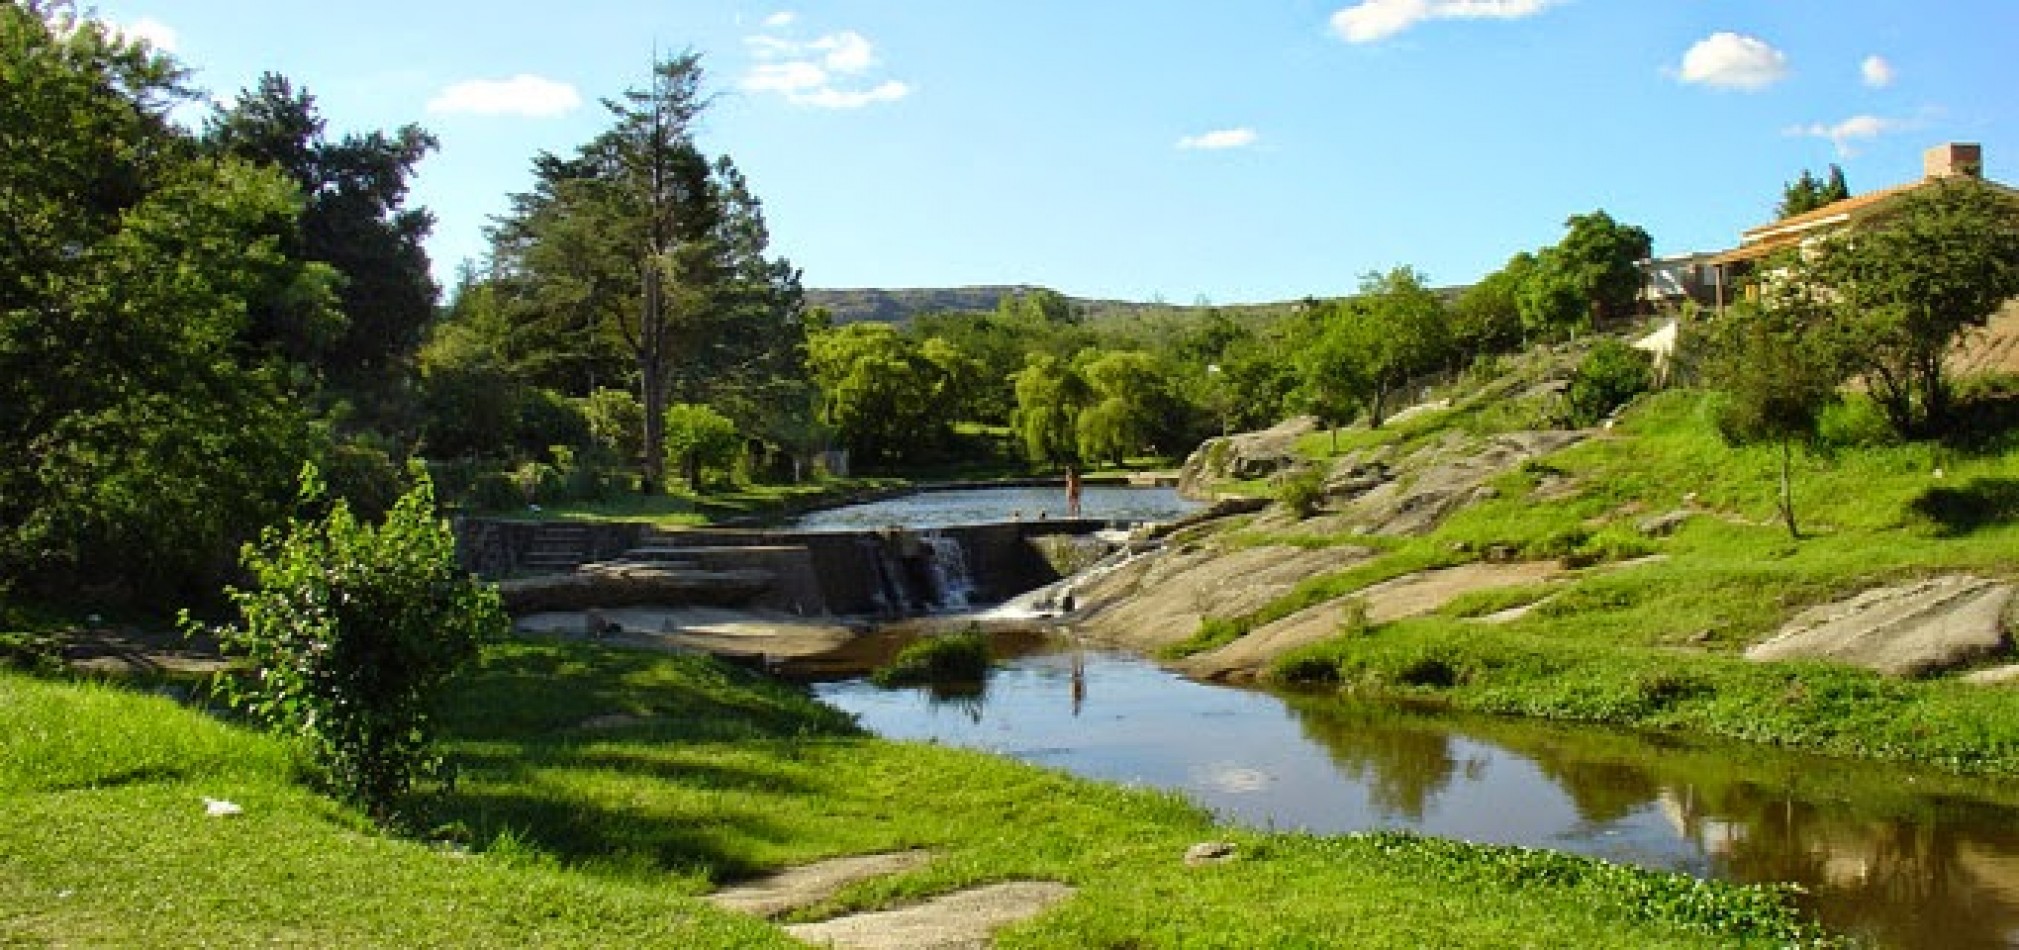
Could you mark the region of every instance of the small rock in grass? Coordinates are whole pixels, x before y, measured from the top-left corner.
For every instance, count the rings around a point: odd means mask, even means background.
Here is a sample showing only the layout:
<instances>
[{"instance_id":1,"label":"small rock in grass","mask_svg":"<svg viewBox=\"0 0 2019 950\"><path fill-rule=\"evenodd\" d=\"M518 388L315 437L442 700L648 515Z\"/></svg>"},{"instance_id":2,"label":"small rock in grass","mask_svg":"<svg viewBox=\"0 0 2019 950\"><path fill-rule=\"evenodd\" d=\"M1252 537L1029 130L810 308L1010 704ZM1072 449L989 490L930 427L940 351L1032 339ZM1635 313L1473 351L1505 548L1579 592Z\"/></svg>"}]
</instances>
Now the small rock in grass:
<instances>
[{"instance_id":1,"label":"small rock in grass","mask_svg":"<svg viewBox=\"0 0 2019 950\"><path fill-rule=\"evenodd\" d=\"M1228 862L1234 859L1237 847L1231 842L1204 842L1191 846L1184 855L1184 862L1189 868Z\"/></svg>"},{"instance_id":2,"label":"small rock in grass","mask_svg":"<svg viewBox=\"0 0 2019 950\"><path fill-rule=\"evenodd\" d=\"M228 817L240 815L245 810L239 805L229 801L203 797L206 815L210 817Z\"/></svg>"}]
</instances>

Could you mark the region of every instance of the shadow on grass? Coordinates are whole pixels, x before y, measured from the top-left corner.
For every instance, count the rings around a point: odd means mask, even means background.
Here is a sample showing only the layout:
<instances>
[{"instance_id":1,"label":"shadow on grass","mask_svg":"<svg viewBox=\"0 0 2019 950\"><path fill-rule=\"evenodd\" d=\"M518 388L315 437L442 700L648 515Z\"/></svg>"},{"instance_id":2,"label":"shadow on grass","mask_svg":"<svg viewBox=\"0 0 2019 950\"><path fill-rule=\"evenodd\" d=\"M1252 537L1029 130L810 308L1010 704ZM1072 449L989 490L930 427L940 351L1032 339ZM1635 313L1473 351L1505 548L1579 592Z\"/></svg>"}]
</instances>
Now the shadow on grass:
<instances>
[{"instance_id":1,"label":"shadow on grass","mask_svg":"<svg viewBox=\"0 0 2019 950\"><path fill-rule=\"evenodd\" d=\"M1986 527L2019 520L2019 479L1980 478L1960 487L1938 487L1927 490L1909 505L1914 514L1932 523L1938 535L1949 537L1965 535Z\"/></svg>"},{"instance_id":2,"label":"shadow on grass","mask_svg":"<svg viewBox=\"0 0 2019 950\"><path fill-rule=\"evenodd\" d=\"M516 850L586 871L619 875L697 873L717 879L749 874L749 842L783 840L790 832L762 812L768 797L817 794L818 790L790 766L798 743L862 735L852 719L788 685L708 658L555 642L516 642L493 648L481 669L458 686L442 719L460 782L431 809L434 821L462 826L479 849L506 840ZM705 814L689 814L697 800L708 802Z\"/></svg>"}]
</instances>

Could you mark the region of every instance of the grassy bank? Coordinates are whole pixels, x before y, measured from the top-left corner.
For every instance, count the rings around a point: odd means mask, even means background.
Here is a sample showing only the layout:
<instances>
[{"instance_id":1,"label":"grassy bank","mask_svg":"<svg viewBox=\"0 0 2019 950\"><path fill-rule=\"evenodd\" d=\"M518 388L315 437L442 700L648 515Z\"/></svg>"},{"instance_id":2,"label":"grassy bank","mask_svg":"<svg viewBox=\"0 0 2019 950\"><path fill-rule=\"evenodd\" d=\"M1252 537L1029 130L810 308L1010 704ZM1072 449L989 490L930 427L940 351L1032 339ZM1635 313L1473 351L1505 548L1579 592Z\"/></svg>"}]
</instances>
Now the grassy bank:
<instances>
[{"instance_id":1,"label":"grassy bank","mask_svg":"<svg viewBox=\"0 0 2019 950\"><path fill-rule=\"evenodd\" d=\"M107 687L0 677L0 942L136 943L784 945L771 926L715 910L696 898L717 883L832 855L929 847L937 857L922 869L850 889L801 917L821 917L1010 878L1064 881L1081 889L1067 905L1003 935L1004 946L1241 946L1768 945L1811 937L1770 893L1539 852L1385 835L1324 838L1227 830L1173 796L1094 783L966 751L877 741L801 694L704 659L518 642L497 647L455 697L449 717L461 780L432 807L446 845L384 837L297 786L285 750L269 739L158 698ZM1192 842L1234 840L1240 856L1231 864L1189 869L1178 858ZM204 796L244 805L239 817L205 818Z\"/></svg>"},{"instance_id":2,"label":"grassy bank","mask_svg":"<svg viewBox=\"0 0 2019 950\"><path fill-rule=\"evenodd\" d=\"M1826 664L1745 662L1738 654L1801 610L1872 587L1952 572L2019 580L2019 431L1977 432L1970 447L1886 441L1868 407L1854 402L1834 413L1825 429L1834 444L1801 458L1795 498L1806 536L1793 540L1775 519L1776 459L1771 448L1732 449L1716 437L1708 395L1673 391L1642 401L1611 431L1501 477L1491 485L1493 496L1460 511L1429 536L1375 548L1376 558L1342 573L1318 577L1252 614L1208 622L1187 647L1225 643L1261 625L1405 572L1479 558L1487 554L1595 565L1559 582L1476 594L1448 605L1439 615L1363 629L1281 659L1274 672L1282 679L1331 682L1356 695L1429 701L1475 711L1704 733L1840 754L1920 762L1965 772L2019 774L2019 694L1942 679L1908 683ZM1342 441L1342 451L1428 442L1436 432L1479 425L1476 407L1421 415L1385 435L1358 430ZM1688 513L1673 535L1644 535L1640 522L1670 512ZM1364 543L1365 538L1252 535L1237 542ZM1534 609L1504 625L1482 625L1474 618L1527 603ZM1330 442L1313 438L1305 450L1322 453Z\"/></svg>"}]
</instances>

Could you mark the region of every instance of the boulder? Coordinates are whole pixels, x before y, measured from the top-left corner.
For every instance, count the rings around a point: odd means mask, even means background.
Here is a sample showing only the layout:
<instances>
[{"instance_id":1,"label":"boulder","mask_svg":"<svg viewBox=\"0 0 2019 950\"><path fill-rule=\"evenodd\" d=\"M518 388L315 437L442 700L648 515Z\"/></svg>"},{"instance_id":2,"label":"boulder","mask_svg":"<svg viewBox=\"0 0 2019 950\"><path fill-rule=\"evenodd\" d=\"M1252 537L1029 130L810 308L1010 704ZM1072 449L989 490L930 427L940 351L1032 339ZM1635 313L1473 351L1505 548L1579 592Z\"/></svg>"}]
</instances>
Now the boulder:
<instances>
[{"instance_id":1,"label":"boulder","mask_svg":"<svg viewBox=\"0 0 2019 950\"><path fill-rule=\"evenodd\" d=\"M1902 586L1869 590L1850 599L1810 609L1795 617L1773 637L1750 648L1745 655L1754 661L1821 659L1863 667L1894 676L1925 676L1967 666L2005 652L2009 646L2005 616L2014 599L2013 585L1967 576L1946 576Z\"/></svg>"},{"instance_id":2,"label":"boulder","mask_svg":"<svg viewBox=\"0 0 2019 950\"><path fill-rule=\"evenodd\" d=\"M1182 496L1196 500L1210 500L1213 483L1230 480L1250 480L1266 478L1304 462L1295 449L1298 440L1319 429L1320 424L1313 416L1297 416L1269 429L1209 439L1188 457L1179 473L1178 490Z\"/></svg>"}]
</instances>

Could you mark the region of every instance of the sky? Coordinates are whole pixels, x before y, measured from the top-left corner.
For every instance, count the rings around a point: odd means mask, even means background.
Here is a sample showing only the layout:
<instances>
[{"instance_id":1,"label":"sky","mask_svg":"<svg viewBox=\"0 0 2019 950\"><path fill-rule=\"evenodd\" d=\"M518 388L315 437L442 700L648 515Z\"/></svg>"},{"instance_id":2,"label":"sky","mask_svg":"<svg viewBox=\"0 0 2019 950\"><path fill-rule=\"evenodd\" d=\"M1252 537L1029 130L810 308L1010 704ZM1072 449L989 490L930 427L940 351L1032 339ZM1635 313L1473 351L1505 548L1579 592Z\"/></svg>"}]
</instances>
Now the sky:
<instances>
[{"instance_id":1,"label":"sky","mask_svg":"<svg viewBox=\"0 0 2019 950\"><path fill-rule=\"evenodd\" d=\"M438 218L428 247L440 280L485 255L485 225L528 185L536 153L569 153L610 125L600 101L647 82L654 55L698 51L716 99L699 131L704 150L733 157L763 201L776 252L802 267L808 288L1041 284L1075 296L1178 303L1260 302L1349 293L1369 271L1412 265L1438 285L1469 284L1516 253L1558 241L1567 216L1599 209L1651 232L1658 256L1727 248L1770 216L1784 181L1840 163L1855 193L1917 179L1924 149L1950 140L1982 143L1989 177L2019 182L2019 1L1997 0L801 0L355 1L315 5L256 0L100 0L97 15L174 53L208 95L227 98L274 70L314 95L333 134L423 125L442 142L419 170L410 200Z\"/></svg>"}]
</instances>

